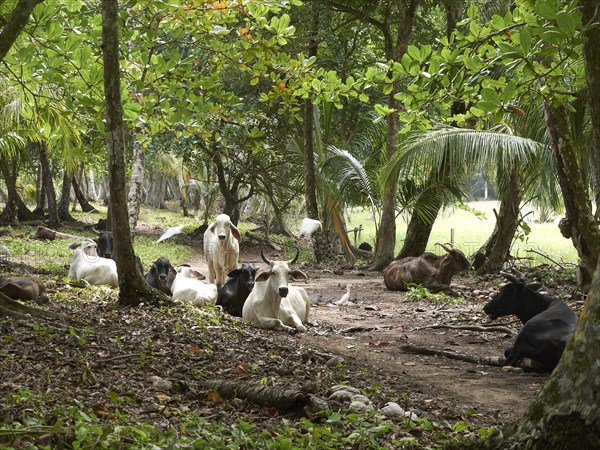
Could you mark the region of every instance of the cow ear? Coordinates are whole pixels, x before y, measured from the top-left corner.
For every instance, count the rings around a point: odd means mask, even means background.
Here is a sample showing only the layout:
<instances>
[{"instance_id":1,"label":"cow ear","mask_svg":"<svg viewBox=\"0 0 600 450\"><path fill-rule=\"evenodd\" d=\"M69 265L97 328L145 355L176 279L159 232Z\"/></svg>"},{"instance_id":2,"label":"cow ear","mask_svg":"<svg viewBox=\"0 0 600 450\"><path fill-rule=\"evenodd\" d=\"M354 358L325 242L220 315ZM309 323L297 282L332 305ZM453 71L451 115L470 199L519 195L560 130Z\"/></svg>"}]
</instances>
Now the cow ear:
<instances>
[{"instance_id":1,"label":"cow ear","mask_svg":"<svg viewBox=\"0 0 600 450\"><path fill-rule=\"evenodd\" d=\"M229 277L239 276L241 274L241 270L239 269L233 269L226 275Z\"/></svg>"},{"instance_id":2,"label":"cow ear","mask_svg":"<svg viewBox=\"0 0 600 450\"><path fill-rule=\"evenodd\" d=\"M231 224L231 231L233 235L237 240L239 242L241 242L241 236L239 232L239 231L235 225Z\"/></svg>"},{"instance_id":3,"label":"cow ear","mask_svg":"<svg viewBox=\"0 0 600 450\"><path fill-rule=\"evenodd\" d=\"M543 286L543 284L541 283L529 283L531 284L527 284L527 287L535 292L539 291Z\"/></svg>"},{"instance_id":4,"label":"cow ear","mask_svg":"<svg viewBox=\"0 0 600 450\"><path fill-rule=\"evenodd\" d=\"M262 272L257 275L255 279L256 282L264 281L268 280L271 274L270 270L266 272Z\"/></svg>"},{"instance_id":5,"label":"cow ear","mask_svg":"<svg viewBox=\"0 0 600 450\"><path fill-rule=\"evenodd\" d=\"M191 270L190 273L193 277L199 279L199 280L203 280L206 279L206 276L200 272L196 270Z\"/></svg>"},{"instance_id":6,"label":"cow ear","mask_svg":"<svg viewBox=\"0 0 600 450\"><path fill-rule=\"evenodd\" d=\"M308 279L308 276L303 272L297 269L295 269L291 271L290 274L294 279Z\"/></svg>"},{"instance_id":7,"label":"cow ear","mask_svg":"<svg viewBox=\"0 0 600 450\"><path fill-rule=\"evenodd\" d=\"M209 230L213 233L215 233L216 225L217 225L216 222L210 226Z\"/></svg>"}]
</instances>

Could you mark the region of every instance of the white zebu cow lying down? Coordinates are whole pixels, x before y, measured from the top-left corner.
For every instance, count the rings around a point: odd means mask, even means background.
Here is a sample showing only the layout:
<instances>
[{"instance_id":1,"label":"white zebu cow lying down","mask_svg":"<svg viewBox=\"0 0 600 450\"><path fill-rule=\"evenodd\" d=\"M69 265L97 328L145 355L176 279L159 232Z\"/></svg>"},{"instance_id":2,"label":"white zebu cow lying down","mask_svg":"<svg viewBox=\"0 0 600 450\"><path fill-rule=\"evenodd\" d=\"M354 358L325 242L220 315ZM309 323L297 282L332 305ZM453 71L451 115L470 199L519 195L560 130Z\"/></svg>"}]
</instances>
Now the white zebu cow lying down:
<instances>
[{"instance_id":1,"label":"white zebu cow lying down","mask_svg":"<svg viewBox=\"0 0 600 450\"><path fill-rule=\"evenodd\" d=\"M177 301L190 302L197 306L203 306L216 303L218 292L216 285L204 283L200 281L206 278L203 274L187 266L181 266L176 268L177 274L171 286L173 300Z\"/></svg>"},{"instance_id":2,"label":"white zebu cow lying down","mask_svg":"<svg viewBox=\"0 0 600 450\"><path fill-rule=\"evenodd\" d=\"M97 244L91 240L87 240L73 244L68 247L74 250L74 257L69 269L68 278L75 279L78 281L85 281L93 285L109 285L113 287L119 287L118 280L117 269L115 261L107 258L99 257L96 250Z\"/></svg>"},{"instance_id":3,"label":"white zebu cow lying down","mask_svg":"<svg viewBox=\"0 0 600 450\"><path fill-rule=\"evenodd\" d=\"M302 288L287 284L290 273L293 277L306 279L307 277L304 273L298 270L291 270L291 265L297 260L299 253L290 261L269 261L261 251L262 258L270 267L270 271L259 273L255 280L255 285L243 306L242 318L265 329L284 330L291 334L298 332L306 332L305 324L308 320L310 309L310 303L307 292Z\"/></svg>"}]
</instances>

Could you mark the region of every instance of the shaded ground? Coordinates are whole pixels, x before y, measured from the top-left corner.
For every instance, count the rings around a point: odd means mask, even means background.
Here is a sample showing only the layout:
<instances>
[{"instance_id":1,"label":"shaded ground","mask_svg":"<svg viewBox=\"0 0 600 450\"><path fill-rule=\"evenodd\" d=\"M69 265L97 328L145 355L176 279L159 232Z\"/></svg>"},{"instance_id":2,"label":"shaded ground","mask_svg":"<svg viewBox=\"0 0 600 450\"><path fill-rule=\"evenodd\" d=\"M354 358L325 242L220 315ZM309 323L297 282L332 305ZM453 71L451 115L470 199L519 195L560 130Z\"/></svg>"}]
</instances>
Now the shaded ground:
<instances>
[{"instance_id":1,"label":"shaded ground","mask_svg":"<svg viewBox=\"0 0 600 450\"><path fill-rule=\"evenodd\" d=\"M386 290L380 273L303 267L310 278L303 284L312 299L311 326L307 334L293 336L246 327L241 320L215 312L206 313L190 307L115 309L116 291L104 287L72 288L61 281L49 282L51 303L42 307L65 315L63 320L28 326L17 325L13 320L0 320L0 372L0 423L31 420L52 424L68 404L75 409L91 408L99 418L109 420L126 413L132 422L145 421L167 430L195 416L225 424L243 420L266 427L281 420L282 414L273 408L239 400L228 401L202 387L203 380L224 379L244 384L257 383L297 387L317 398L326 399L334 384L352 385L370 398L376 408L391 400L417 415L441 422L467 420L478 427L501 425L519 416L545 381L544 375L505 373L498 367L436 356L428 356L404 352L403 345L409 344L476 357L498 357L514 338L512 333L439 328L435 325L481 325L485 320L480 308L501 282L498 278L458 278L454 284L468 299L457 305L437 305L428 301L408 302L405 294ZM257 247L247 243L242 246L240 261L253 261L264 269ZM342 296L348 283L353 283L353 304L343 311L332 303ZM188 263L202 270L206 266L199 252ZM156 376L171 383L167 388L159 386ZM273 259L288 257L272 251L267 256ZM28 441L10 440L16 448ZM515 331L519 328L514 321L506 326ZM57 437L51 434L47 441L56 444ZM329 402L334 409L345 405Z\"/></svg>"}]
</instances>

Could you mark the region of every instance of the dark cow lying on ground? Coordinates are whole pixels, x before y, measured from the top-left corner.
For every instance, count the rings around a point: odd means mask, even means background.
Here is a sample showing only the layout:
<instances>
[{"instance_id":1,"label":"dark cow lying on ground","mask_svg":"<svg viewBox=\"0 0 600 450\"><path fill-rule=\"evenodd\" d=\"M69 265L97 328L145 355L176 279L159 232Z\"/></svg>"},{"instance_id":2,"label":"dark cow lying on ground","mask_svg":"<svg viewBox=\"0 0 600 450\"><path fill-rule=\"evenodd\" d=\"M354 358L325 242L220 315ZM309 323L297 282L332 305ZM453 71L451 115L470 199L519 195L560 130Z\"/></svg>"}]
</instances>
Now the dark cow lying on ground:
<instances>
[{"instance_id":1,"label":"dark cow lying on ground","mask_svg":"<svg viewBox=\"0 0 600 450\"><path fill-rule=\"evenodd\" d=\"M171 287L176 276L177 272L166 257L161 257L154 262L145 277L146 281L153 287L169 295L172 295Z\"/></svg>"},{"instance_id":2,"label":"dark cow lying on ground","mask_svg":"<svg viewBox=\"0 0 600 450\"><path fill-rule=\"evenodd\" d=\"M470 268L470 263L462 252L458 249L453 247L449 244L439 244L447 253L444 255L440 256L427 252L420 256L416 257L407 257L394 261L387 266L383 273L385 283L388 289L404 291L408 289L408 284L420 284L433 292L440 292L445 291L452 295L457 295L450 289L450 283L453 276Z\"/></svg>"},{"instance_id":3,"label":"dark cow lying on ground","mask_svg":"<svg viewBox=\"0 0 600 450\"><path fill-rule=\"evenodd\" d=\"M91 229L96 233L98 238L93 240L97 243L97 253L100 257L112 259L113 247L113 233L104 231L100 232L95 229Z\"/></svg>"},{"instance_id":4,"label":"dark cow lying on ground","mask_svg":"<svg viewBox=\"0 0 600 450\"><path fill-rule=\"evenodd\" d=\"M223 306L224 310L234 316L241 317L243 306L254 286L257 267L250 263L243 263L239 269L231 270L228 274L228 278L224 284L218 291L217 305Z\"/></svg>"},{"instance_id":5,"label":"dark cow lying on ground","mask_svg":"<svg viewBox=\"0 0 600 450\"><path fill-rule=\"evenodd\" d=\"M484 306L484 311L491 320L508 315L516 315L524 325L515 340L514 345L505 351L505 370L511 370L515 367L543 372L551 372L556 366L561 357L568 340L575 330L578 320L576 315L562 300L536 292L540 288L539 284L525 284L524 280L507 273L501 272L504 277L508 279L510 283L502 287L499 293L489 303Z\"/></svg>"},{"instance_id":6,"label":"dark cow lying on ground","mask_svg":"<svg viewBox=\"0 0 600 450\"><path fill-rule=\"evenodd\" d=\"M12 277L10 278L0 278L0 292L14 300L33 300L39 304L43 304L48 302L48 297L44 283L37 277Z\"/></svg>"}]
</instances>

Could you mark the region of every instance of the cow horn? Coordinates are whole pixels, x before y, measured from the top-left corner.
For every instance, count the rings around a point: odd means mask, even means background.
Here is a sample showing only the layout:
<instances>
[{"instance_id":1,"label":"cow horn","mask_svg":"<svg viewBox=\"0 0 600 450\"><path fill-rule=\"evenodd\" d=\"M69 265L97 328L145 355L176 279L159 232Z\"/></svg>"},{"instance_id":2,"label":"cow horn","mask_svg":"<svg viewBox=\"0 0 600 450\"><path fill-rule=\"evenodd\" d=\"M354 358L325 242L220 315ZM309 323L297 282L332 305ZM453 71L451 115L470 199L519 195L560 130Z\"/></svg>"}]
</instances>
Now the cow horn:
<instances>
[{"instance_id":1,"label":"cow horn","mask_svg":"<svg viewBox=\"0 0 600 450\"><path fill-rule=\"evenodd\" d=\"M507 272L501 271L500 270L500 274L508 280L514 283L518 283L519 281L514 275Z\"/></svg>"},{"instance_id":2,"label":"cow horn","mask_svg":"<svg viewBox=\"0 0 600 450\"><path fill-rule=\"evenodd\" d=\"M446 252L450 253L452 251L452 247L449 247L447 246L452 244L446 244L436 243L436 245L438 245L443 248Z\"/></svg>"},{"instance_id":3,"label":"cow horn","mask_svg":"<svg viewBox=\"0 0 600 450\"><path fill-rule=\"evenodd\" d=\"M511 270L520 280L524 280L525 279L525 275L521 272L515 268L513 267L512 266Z\"/></svg>"},{"instance_id":4,"label":"cow horn","mask_svg":"<svg viewBox=\"0 0 600 450\"><path fill-rule=\"evenodd\" d=\"M103 233L99 231L94 228L96 227L92 227L92 231L98 236L99 236Z\"/></svg>"},{"instance_id":5,"label":"cow horn","mask_svg":"<svg viewBox=\"0 0 600 450\"><path fill-rule=\"evenodd\" d=\"M264 256L262 248L261 249L261 256L264 262L270 265L271 265L271 261L267 258Z\"/></svg>"},{"instance_id":6,"label":"cow horn","mask_svg":"<svg viewBox=\"0 0 600 450\"><path fill-rule=\"evenodd\" d=\"M295 249L297 250L295 257L290 261L290 265L291 264L295 263L299 256L299 248Z\"/></svg>"}]
</instances>

